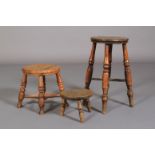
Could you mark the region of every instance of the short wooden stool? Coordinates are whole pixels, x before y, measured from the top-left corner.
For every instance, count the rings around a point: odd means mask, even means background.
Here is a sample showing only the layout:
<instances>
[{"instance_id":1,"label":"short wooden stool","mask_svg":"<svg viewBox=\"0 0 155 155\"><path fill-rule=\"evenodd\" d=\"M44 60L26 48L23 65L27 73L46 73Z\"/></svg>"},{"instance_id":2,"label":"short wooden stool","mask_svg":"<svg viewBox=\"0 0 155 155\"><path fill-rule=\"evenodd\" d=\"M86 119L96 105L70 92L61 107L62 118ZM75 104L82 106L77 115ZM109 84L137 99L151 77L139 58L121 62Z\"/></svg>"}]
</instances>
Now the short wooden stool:
<instances>
[{"instance_id":1,"label":"short wooden stool","mask_svg":"<svg viewBox=\"0 0 155 155\"><path fill-rule=\"evenodd\" d=\"M59 94L46 93L46 80L45 76L55 74L56 76L57 82L59 89L59 91L63 91L64 89L64 88L60 73L60 67L55 65L49 64L33 64L35 65L31 65L23 67L22 71L23 73L22 82L21 80L21 85L19 93L18 102L17 107L20 108L22 107L22 102L24 98L35 98L39 99L39 104L40 110L39 114L43 114L44 113L44 109L45 103L44 104L45 99L50 98L56 97L60 96L60 92ZM38 94L30 95L25 95L25 90L27 83L27 79L28 75L36 76L38 79L38 89L39 93Z\"/></svg>"},{"instance_id":2,"label":"short wooden stool","mask_svg":"<svg viewBox=\"0 0 155 155\"><path fill-rule=\"evenodd\" d=\"M85 105L90 113L91 111L91 106L89 100L89 99L93 94L94 93L90 90L86 89L76 89L74 90L65 90L60 93L61 96L63 100L61 107L61 109L60 113L63 117L64 115L65 109L67 105L68 105L67 100L73 100L77 101L77 106L79 111L80 121L81 122L85 121L84 120L83 105L84 104L80 101L86 100L88 101L86 105Z\"/></svg>"},{"instance_id":3,"label":"short wooden stool","mask_svg":"<svg viewBox=\"0 0 155 155\"><path fill-rule=\"evenodd\" d=\"M127 88L128 89L127 94L129 99L129 103L132 108L134 106L133 95L132 84L132 80L131 71L129 63L128 52L127 44L129 39L124 37L104 36L99 36L97 37L93 37L91 38L92 44L92 48L89 60L89 64L87 69L85 83L85 88L88 89L89 89L91 81L92 80L102 80L102 88L103 92L102 103L102 112L105 113L107 108L108 91L109 87L109 81L115 81L122 82L126 82ZM114 44L121 44L123 48L124 65L125 75L125 79L110 79L111 77L111 72L112 54L112 48ZM105 45L105 52L103 69L103 73L102 78L92 78L94 61L95 57L95 54L97 43L104 43Z\"/></svg>"}]
</instances>

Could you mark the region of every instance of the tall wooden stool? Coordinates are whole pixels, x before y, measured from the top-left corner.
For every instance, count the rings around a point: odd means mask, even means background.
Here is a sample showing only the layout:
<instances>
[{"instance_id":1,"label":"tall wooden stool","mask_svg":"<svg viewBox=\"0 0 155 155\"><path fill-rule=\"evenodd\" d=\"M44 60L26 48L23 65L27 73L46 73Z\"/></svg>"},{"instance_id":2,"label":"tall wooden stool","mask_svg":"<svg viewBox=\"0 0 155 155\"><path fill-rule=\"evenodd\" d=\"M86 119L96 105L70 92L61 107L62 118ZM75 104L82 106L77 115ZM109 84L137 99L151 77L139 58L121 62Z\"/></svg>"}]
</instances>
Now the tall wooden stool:
<instances>
[{"instance_id":1,"label":"tall wooden stool","mask_svg":"<svg viewBox=\"0 0 155 155\"><path fill-rule=\"evenodd\" d=\"M87 69L85 83L85 88L88 89L89 89L91 81L92 80L102 80L102 88L103 92L102 103L102 112L105 113L107 108L108 93L109 85L109 81L115 81L122 82L126 82L127 88L127 93L129 100L129 104L132 108L134 105L133 97L132 82L132 78L131 71L129 63L128 52L127 44L129 39L124 37L120 37L100 36L96 36L98 37L93 37L91 38L92 46L91 52L89 60L89 64ZM111 79L111 72L112 54L112 50L113 44L121 44L123 48L124 65L125 75L125 79ZM104 43L105 45L105 52L103 69L103 73L102 78L92 78L94 61L95 57L95 54L97 43Z\"/></svg>"},{"instance_id":2,"label":"tall wooden stool","mask_svg":"<svg viewBox=\"0 0 155 155\"><path fill-rule=\"evenodd\" d=\"M89 102L84 106L86 106L89 112L91 112L91 106L89 100L89 99L93 94L94 93L90 90L84 89L75 89L73 90L65 90L60 93L63 100L62 102L60 114L63 116L64 116L65 109L67 105L68 105L67 100L72 100L77 101L77 107L79 111L80 120L81 124L84 120L83 106L83 102L80 101L86 100Z\"/></svg>"},{"instance_id":3,"label":"tall wooden stool","mask_svg":"<svg viewBox=\"0 0 155 155\"><path fill-rule=\"evenodd\" d=\"M18 102L17 107L20 108L22 107L22 102L24 98L31 98L35 99L35 98L39 99L39 103L40 110L39 114L43 114L44 113L44 109L45 103L44 103L47 98L51 98L60 96L60 94L46 93L46 75L50 75L55 74L56 76L57 82L59 89L60 92L64 90L64 88L60 73L60 67L55 65L49 64L34 64L36 65L31 65L23 67L22 71L23 73L22 82L21 80L21 85L19 93ZM39 93L38 94L30 95L25 95L25 91L27 83L27 79L28 75L36 76L38 79L38 89Z\"/></svg>"}]
</instances>

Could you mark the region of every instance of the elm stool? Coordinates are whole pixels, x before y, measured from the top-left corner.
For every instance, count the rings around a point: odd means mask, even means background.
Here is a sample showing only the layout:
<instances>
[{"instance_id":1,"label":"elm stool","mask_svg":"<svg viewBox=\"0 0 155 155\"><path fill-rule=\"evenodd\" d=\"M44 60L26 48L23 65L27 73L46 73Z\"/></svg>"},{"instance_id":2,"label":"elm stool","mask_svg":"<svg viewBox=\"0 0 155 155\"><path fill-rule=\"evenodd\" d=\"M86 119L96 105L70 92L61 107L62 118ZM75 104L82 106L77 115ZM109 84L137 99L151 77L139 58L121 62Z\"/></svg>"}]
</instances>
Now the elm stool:
<instances>
[{"instance_id":1,"label":"elm stool","mask_svg":"<svg viewBox=\"0 0 155 155\"><path fill-rule=\"evenodd\" d=\"M93 94L94 93L90 90L86 89L75 89L73 90L67 90L61 91L60 96L61 94L62 100L61 109L60 113L63 117L64 115L65 109L67 106L68 105L67 100L72 100L77 101L77 107L79 111L80 120L81 124L84 120L83 106L83 102L81 101L86 100L88 100L87 104L84 105L87 107L87 108L90 113L91 111L91 106L89 100L89 99Z\"/></svg>"},{"instance_id":2,"label":"elm stool","mask_svg":"<svg viewBox=\"0 0 155 155\"><path fill-rule=\"evenodd\" d=\"M22 72L23 73L20 90L19 93L18 102L17 107L20 108L22 107L22 102L24 98L30 98L37 99L39 100L38 104L40 109L39 114L43 114L44 112L45 100L48 98L59 97L60 95L60 93L56 94L52 93L47 93L46 90L46 75L56 75L57 82L58 86L60 92L64 90L64 88L60 73L60 67L56 65L50 64L33 64L35 65L31 65L23 67ZM25 95L25 91L27 83L27 78L29 75L36 76L38 79L38 89L39 93L38 94L30 95Z\"/></svg>"},{"instance_id":3,"label":"elm stool","mask_svg":"<svg viewBox=\"0 0 155 155\"><path fill-rule=\"evenodd\" d=\"M107 108L108 93L109 85L109 81L126 82L127 88L127 93L129 100L129 104L132 108L134 105L133 97L132 82L132 77L131 72L128 55L128 51L127 44L129 39L125 37L109 36L96 36L98 37L93 37L91 38L92 46L91 52L89 60L89 64L87 69L85 81L85 88L88 89L89 89L91 82L91 80L102 80L102 88L103 92L102 101L102 113L105 113ZM112 54L112 48L114 44L118 44L122 45L123 51L124 65L125 79L111 79L111 72ZM93 67L95 59L95 54L97 43L101 43L105 44L105 52L104 61L102 78L92 78L93 72Z\"/></svg>"}]
</instances>

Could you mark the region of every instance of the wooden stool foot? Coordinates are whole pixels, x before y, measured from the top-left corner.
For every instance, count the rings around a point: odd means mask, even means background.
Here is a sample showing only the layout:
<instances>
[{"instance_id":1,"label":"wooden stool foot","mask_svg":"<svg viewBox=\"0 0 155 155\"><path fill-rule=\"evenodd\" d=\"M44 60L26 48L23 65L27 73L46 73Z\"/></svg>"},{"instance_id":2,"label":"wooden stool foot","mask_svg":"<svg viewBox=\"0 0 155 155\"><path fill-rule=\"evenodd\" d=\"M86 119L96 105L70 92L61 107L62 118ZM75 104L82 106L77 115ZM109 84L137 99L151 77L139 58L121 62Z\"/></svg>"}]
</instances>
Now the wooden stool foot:
<instances>
[{"instance_id":1,"label":"wooden stool foot","mask_svg":"<svg viewBox=\"0 0 155 155\"><path fill-rule=\"evenodd\" d=\"M106 101L102 99L102 114L106 114L107 110L107 101Z\"/></svg>"},{"instance_id":2,"label":"wooden stool foot","mask_svg":"<svg viewBox=\"0 0 155 155\"><path fill-rule=\"evenodd\" d=\"M83 107L84 105L87 109L89 113L90 112L92 111L90 101L89 103L89 99L85 99L87 100L83 100Z\"/></svg>"},{"instance_id":3,"label":"wooden stool foot","mask_svg":"<svg viewBox=\"0 0 155 155\"><path fill-rule=\"evenodd\" d=\"M135 103L134 105L134 101L133 97L129 96L131 97L128 96L129 100L129 105L130 107L134 107Z\"/></svg>"},{"instance_id":4,"label":"wooden stool foot","mask_svg":"<svg viewBox=\"0 0 155 155\"><path fill-rule=\"evenodd\" d=\"M68 104L66 99L62 99L62 102L60 111L60 115L63 116L64 116L65 108L67 107L67 103Z\"/></svg>"},{"instance_id":5,"label":"wooden stool foot","mask_svg":"<svg viewBox=\"0 0 155 155\"><path fill-rule=\"evenodd\" d=\"M17 108L20 108L18 109L22 108L23 104L22 106L22 103L18 103L17 106Z\"/></svg>"},{"instance_id":6,"label":"wooden stool foot","mask_svg":"<svg viewBox=\"0 0 155 155\"><path fill-rule=\"evenodd\" d=\"M81 101L78 101L77 104L79 112L80 120L81 124L82 123L84 122L84 118L83 107Z\"/></svg>"},{"instance_id":7,"label":"wooden stool foot","mask_svg":"<svg viewBox=\"0 0 155 155\"><path fill-rule=\"evenodd\" d=\"M91 106L92 105L88 102L87 108L89 113L90 112L92 111Z\"/></svg>"},{"instance_id":8,"label":"wooden stool foot","mask_svg":"<svg viewBox=\"0 0 155 155\"><path fill-rule=\"evenodd\" d=\"M42 115L46 112L43 111L39 111L39 115Z\"/></svg>"},{"instance_id":9,"label":"wooden stool foot","mask_svg":"<svg viewBox=\"0 0 155 155\"><path fill-rule=\"evenodd\" d=\"M83 107L84 105L87 109L89 113L90 112L92 111L90 101L89 103L89 99L85 99L87 100L83 100Z\"/></svg>"}]
</instances>

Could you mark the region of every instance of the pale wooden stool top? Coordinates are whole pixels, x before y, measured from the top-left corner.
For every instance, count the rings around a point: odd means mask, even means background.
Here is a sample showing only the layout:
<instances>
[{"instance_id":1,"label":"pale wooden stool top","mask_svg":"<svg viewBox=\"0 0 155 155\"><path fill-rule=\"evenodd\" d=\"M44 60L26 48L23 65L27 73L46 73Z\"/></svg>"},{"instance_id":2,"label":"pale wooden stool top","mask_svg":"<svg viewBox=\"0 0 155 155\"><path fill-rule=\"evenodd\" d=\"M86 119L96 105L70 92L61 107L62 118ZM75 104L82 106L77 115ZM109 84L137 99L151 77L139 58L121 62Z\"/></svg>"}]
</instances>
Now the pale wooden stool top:
<instances>
[{"instance_id":1,"label":"pale wooden stool top","mask_svg":"<svg viewBox=\"0 0 155 155\"><path fill-rule=\"evenodd\" d=\"M123 43L127 43L129 39L125 37L117 36L93 36L95 37L91 37L91 41L93 42L100 43L107 43L111 44L115 43L116 44Z\"/></svg>"},{"instance_id":2,"label":"pale wooden stool top","mask_svg":"<svg viewBox=\"0 0 155 155\"><path fill-rule=\"evenodd\" d=\"M93 94L93 92L89 89L75 89L71 90L65 90L60 93L61 97L65 99L75 100L79 100L86 99L92 96Z\"/></svg>"},{"instance_id":3,"label":"pale wooden stool top","mask_svg":"<svg viewBox=\"0 0 155 155\"><path fill-rule=\"evenodd\" d=\"M58 73L60 71L60 67L56 65L52 64L34 64L32 65L24 66L22 70L23 70L24 73L29 74L43 75L54 74Z\"/></svg>"}]
</instances>

